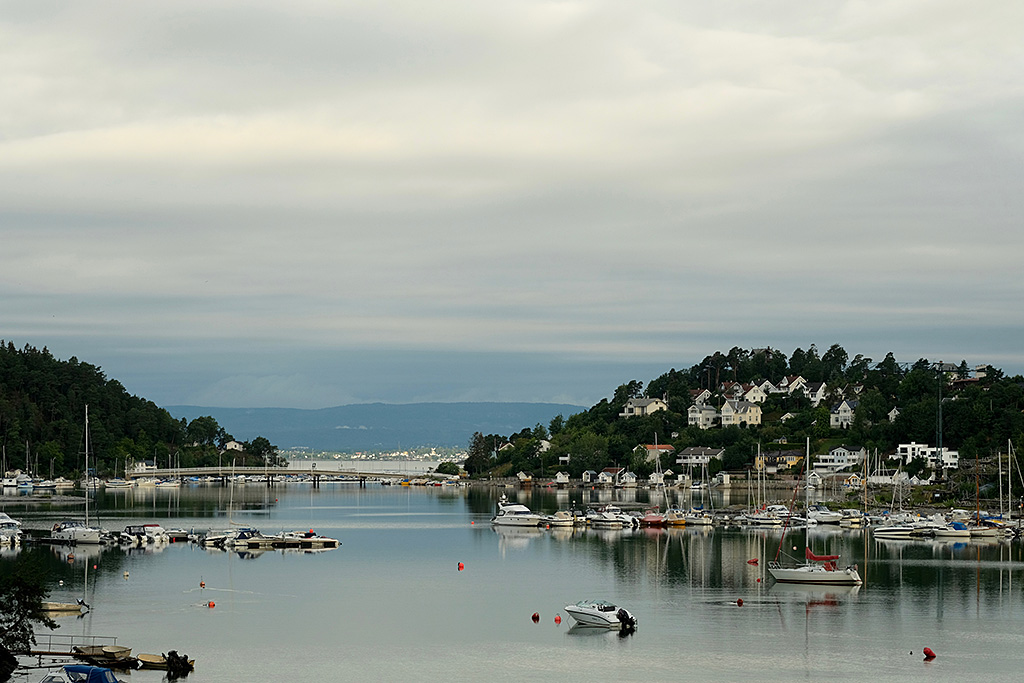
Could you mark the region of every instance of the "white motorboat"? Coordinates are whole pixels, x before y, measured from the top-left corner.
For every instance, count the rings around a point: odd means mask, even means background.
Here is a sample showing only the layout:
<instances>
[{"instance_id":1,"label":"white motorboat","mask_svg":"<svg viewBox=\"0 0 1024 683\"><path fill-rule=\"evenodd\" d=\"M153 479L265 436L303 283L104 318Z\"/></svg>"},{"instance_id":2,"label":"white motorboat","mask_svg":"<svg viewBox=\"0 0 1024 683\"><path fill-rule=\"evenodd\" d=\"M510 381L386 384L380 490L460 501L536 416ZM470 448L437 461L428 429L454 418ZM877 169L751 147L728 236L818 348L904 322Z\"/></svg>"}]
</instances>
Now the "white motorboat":
<instances>
[{"instance_id":1,"label":"white motorboat","mask_svg":"<svg viewBox=\"0 0 1024 683\"><path fill-rule=\"evenodd\" d=\"M692 509L683 515L685 526L701 527L712 526L714 521L712 515L705 510L696 509Z\"/></svg>"},{"instance_id":2,"label":"white motorboat","mask_svg":"<svg viewBox=\"0 0 1024 683\"><path fill-rule=\"evenodd\" d=\"M637 622L636 618L627 610L602 600L586 600L570 605L566 605L564 609L579 625L596 626L608 628L635 629Z\"/></svg>"},{"instance_id":3,"label":"white motorboat","mask_svg":"<svg viewBox=\"0 0 1024 683\"><path fill-rule=\"evenodd\" d=\"M539 526L544 520L543 516L530 510L527 506L516 503L510 503L503 494L498 503L498 512L491 520L491 524L501 526Z\"/></svg>"},{"instance_id":4,"label":"white motorboat","mask_svg":"<svg viewBox=\"0 0 1024 683\"><path fill-rule=\"evenodd\" d=\"M51 531L51 537L57 542L75 545L78 544L99 544L101 541L102 530L96 527L87 526L81 522L73 520L65 520L54 525Z\"/></svg>"},{"instance_id":5,"label":"white motorboat","mask_svg":"<svg viewBox=\"0 0 1024 683\"><path fill-rule=\"evenodd\" d=\"M971 538L972 532L968 526L961 522L952 522L948 524L934 529L934 534L936 538Z\"/></svg>"},{"instance_id":6,"label":"white motorboat","mask_svg":"<svg viewBox=\"0 0 1024 683\"><path fill-rule=\"evenodd\" d=\"M783 567L777 561L769 562L768 571L777 582L786 583L851 586L856 585L861 585L862 581L856 566L848 566L842 569L837 566L838 555L830 555L818 556L811 552L809 548L805 548L806 564L793 567Z\"/></svg>"},{"instance_id":7,"label":"white motorboat","mask_svg":"<svg viewBox=\"0 0 1024 683\"><path fill-rule=\"evenodd\" d=\"M12 518L4 512L0 512L0 545L16 545L20 543L23 535L20 522Z\"/></svg>"},{"instance_id":8,"label":"white motorboat","mask_svg":"<svg viewBox=\"0 0 1024 683\"><path fill-rule=\"evenodd\" d=\"M843 509L841 512L840 526L846 528L859 528L867 525L868 521L864 514L859 510L855 509Z\"/></svg>"},{"instance_id":9,"label":"white motorboat","mask_svg":"<svg viewBox=\"0 0 1024 683\"><path fill-rule=\"evenodd\" d=\"M571 527L575 525L575 514L571 511L565 511L563 510L544 517L544 523L549 526L554 527Z\"/></svg>"},{"instance_id":10,"label":"white motorboat","mask_svg":"<svg viewBox=\"0 0 1024 683\"><path fill-rule=\"evenodd\" d=\"M638 527L640 522L639 518L633 516L623 512L618 506L611 504L607 504L592 513L588 513L587 518L591 527L609 529Z\"/></svg>"},{"instance_id":11,"label":"white motorboat","mask_svg":"<svg viewBox=\"0 0 1024 683\"><path fill-rule=\"evenodd\" d=\"M909 524L882 524L884 525L873 526L871 529L873 537L879 539L911 539L918 531L916 526Z\"/></svg>"},{"instance_id":12,"label":"white motorboat","mask_svg":"<svg viewBox=\"0 0 1024 683\"><path fill-rule=\"evenodd\" d=\"M820 524L838 524L842 519L844 515L840 512L832 511L825 505L816 504L808 506L806 516L809 520L813 520Z\"/></svg>"}]
</instances>

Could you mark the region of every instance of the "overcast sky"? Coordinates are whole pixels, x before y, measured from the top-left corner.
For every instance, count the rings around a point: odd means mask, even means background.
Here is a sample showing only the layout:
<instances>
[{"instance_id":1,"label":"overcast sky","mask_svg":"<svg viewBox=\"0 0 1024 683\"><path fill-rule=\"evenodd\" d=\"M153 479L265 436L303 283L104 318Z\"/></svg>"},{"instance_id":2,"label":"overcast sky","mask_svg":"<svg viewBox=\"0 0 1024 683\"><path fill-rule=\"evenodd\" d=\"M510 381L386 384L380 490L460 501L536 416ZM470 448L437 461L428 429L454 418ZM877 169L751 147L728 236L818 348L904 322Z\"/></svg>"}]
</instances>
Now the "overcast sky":
<instances>
[{"instance_id":1,"label":"overcast sky","mask_svg":"<svg viewBox=\"0 0 1024 683\"><path fill-rule=\"evenodd\" d=\"M672 367L687 368L716 350L770 346L784 351L839 343L852 355L992 364L1014 375L1024 370L1024 211L1024 3L1013 1L771 2L316 1L0 2L0 337L99 365L129 390L164 405L323 407L348 403L483 400L553 401L592 405L628 379L650 380Z\"/></svg>"}]
</instances>

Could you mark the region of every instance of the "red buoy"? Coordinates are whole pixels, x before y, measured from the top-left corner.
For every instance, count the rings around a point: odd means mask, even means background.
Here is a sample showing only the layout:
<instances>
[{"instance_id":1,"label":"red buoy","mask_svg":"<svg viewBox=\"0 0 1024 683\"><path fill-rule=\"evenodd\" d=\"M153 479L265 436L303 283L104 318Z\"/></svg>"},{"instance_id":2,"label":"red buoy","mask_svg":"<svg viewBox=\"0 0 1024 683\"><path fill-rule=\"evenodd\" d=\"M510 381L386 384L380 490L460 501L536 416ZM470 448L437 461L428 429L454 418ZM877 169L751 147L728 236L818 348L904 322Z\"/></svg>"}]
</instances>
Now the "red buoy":
<instances>
[{"instance_id":1,"label":"red buoy","mask_svg":"<svg viewBox=\"0 0 1024 683\"><path fill-rule=\"evenodd\" d=\"M751 565L758 565L759 561L757 558L754 558L747 561L747 563Z\"/></svg>"},{"instance_id":2,"label":"red buoy","mask_svg":"<svg viewBox=\"0 0 1024 683\"><path fill-rule=\"evenodd\" d=\"M929 647L925 647L923 651L925 658L924 656L925 662L935 658L936 654Z\"/></svg>"},{"instance_id":3,"label":"red buoy","mask_svg":"<svg viewBox=\"0 0 1024 683\"><path fill-rule=\"evenodd\" d=\"M554 619L554 621L556 624L560 624L562 620L560 615L556 615Z\"/></svg>"},{"instance_id":4,"label":"red buoy","mask_svg":"<svg viewBox=\"0 0 1024 683\"><path fill-rule=\"evenodd\" d=\"M206 582L201 580L199 585L201 589L204 589L206 584L204 583Z\"/></svg>"},{"instance_id":5,"label":"red buoy","mask_svg":"<svg viewBox=\"0 0 1024 683\"><path fill-rule=\"evenodd\" d=\"M534 623L538 623L540 619L540 617L539 613L535 612L532 616L532 620Z\"/></svg>"},{"instance_id":6,"label":"red buoy","mask_svg":"<svg viewBox=\"0 0 1024 683\"><path fill-rule=\"evenodd\" d=\"M208 608L213 608L215 607L215 603L212 601L211 600L208 604Z\"/></svg>"},{"instance_id":7,"label":"red buoy","mask_svg":"<svg viewBox=\"0 0 1024 683\"><path fill-rule=\"evenodd\" d=\"M736 605L742 607L743 605L743 601L741 598L737 600Z\"/></svg>"},{"instance_id":8,"label":"red buoy","mask_svg":"<svg viewBox=\"0 0 1024 683\"><path fill-rule=\"evenodd\" d=\"M464 563L460 562L458 564L458 571L463 571L464 567Z\"/></svg>"}]
</instances>

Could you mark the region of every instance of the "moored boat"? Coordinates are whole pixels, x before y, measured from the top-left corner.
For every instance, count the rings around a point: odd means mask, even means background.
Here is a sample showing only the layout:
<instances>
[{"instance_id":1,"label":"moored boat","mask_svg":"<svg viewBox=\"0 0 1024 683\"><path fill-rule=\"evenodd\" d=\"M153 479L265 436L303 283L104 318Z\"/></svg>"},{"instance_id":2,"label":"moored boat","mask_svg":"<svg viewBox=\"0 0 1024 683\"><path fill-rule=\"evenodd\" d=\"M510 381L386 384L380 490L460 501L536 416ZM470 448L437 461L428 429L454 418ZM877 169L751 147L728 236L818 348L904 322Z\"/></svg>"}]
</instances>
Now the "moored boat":
<instances>
[{"instance_id":1,"label":"moored boat","mask_svg":"<svg viewBox=\"0 0 1024 683\"><path fill-rule=\"evenodd\" d=\"M504 526L539 526L543 521L543 516L532 511L526 506L521 504L509 502L503 494L498 503L498 509L497 513L491 520L491 525Z\"/></svg>"},{"instance_id":2,"label":"moored boat","mask_svg":"<svg viewBox=\"0 0 1024 683\"><path fill-rule=\"evenodd\" d=\"M839 555L815 555L809 548L805 548L806 564L792 567L784 567L776 561L769 562L768 571L777 582L826 585L861 585L862 581L856 566L850 566L840 569L836 563Z\"/></svg>"},{"instance_id":3,"label":"moored boat","mask_svg":"<svg viewBox=\"0 0 1024 683\"><path fill-rule=\"evenodd\" d=\"M609 628L634 629L637 624L636 618L627 610L603 600L585 600L570 605L566 605L564 609L579 624L590 626L597 626Z\"/></svg>"}]
</instances>

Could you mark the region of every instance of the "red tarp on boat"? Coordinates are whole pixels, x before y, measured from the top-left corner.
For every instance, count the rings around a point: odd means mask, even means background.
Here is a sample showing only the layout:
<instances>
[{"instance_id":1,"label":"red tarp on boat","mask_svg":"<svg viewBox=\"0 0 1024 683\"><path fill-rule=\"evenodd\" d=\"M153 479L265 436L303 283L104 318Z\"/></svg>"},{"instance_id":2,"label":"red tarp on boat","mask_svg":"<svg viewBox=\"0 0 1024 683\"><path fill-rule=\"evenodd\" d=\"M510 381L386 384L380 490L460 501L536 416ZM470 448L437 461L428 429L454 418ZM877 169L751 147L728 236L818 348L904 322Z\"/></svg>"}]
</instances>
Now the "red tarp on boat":
<instances>
[{"instance_id":1,"label":"red tarp on boat","mask_svg":"<svg viewBox=\"0 0 1024 683\"><path fill-rule=\"evenodd\" d=\"M836 555L824 555L820 556L813 554L809 548L805 548L805 556L807 560L812 561L822 562L838 560L840 556Z\"/></svg>"}]
</instances>

